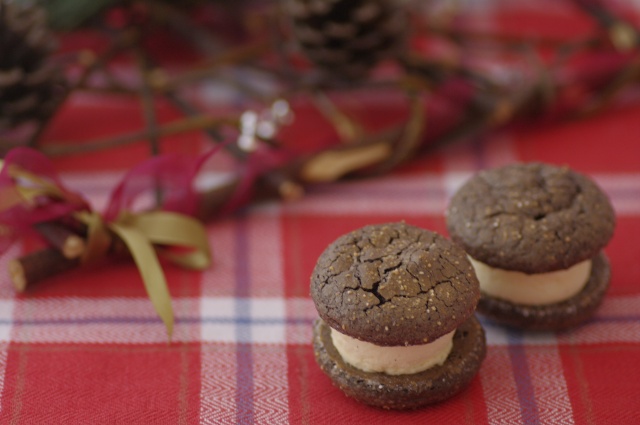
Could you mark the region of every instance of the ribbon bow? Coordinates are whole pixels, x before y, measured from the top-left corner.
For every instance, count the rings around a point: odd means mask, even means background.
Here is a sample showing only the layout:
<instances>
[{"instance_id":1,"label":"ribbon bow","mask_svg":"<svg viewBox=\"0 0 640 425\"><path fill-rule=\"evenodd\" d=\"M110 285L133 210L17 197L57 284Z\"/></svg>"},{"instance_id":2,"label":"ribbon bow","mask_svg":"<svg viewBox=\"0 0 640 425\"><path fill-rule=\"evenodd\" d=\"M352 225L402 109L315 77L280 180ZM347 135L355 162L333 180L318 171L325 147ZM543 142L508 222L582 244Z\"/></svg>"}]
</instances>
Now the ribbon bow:
<instances>
[{"instance_id":1,"label":"ribbon bow","mask_svg":"<svg viewBox=\"0 0 640 425\"><path fill-rule=\"evenodd\" d=\"M192 160L177 156L161 156L150 159L130 171L112 193L106 212L102 215L92 210L83 198L64 187L53 170L50 161L40 153L26 148L19 148L9 152L3 164L0 160L0 226L5 226L4 232L0 232L0 249L18 234L30 231L33 225L45 221L72 217L85 225L87 229L87 247L81 259L82 263L91 263L105 256L115 246L124 246L133 258L141 275L147 293L158 315L164 323L170 339L173 331L174 318L169 291L158 257L162 257L182 267L197 270L206 269L212 263L204 225L188 215L195 213L196 197L192 187L195 176L200 167L210 154ZM162 210L134 212L133 205L140 195L153 190L162 196Z\"/></svg>"}]
</instances>

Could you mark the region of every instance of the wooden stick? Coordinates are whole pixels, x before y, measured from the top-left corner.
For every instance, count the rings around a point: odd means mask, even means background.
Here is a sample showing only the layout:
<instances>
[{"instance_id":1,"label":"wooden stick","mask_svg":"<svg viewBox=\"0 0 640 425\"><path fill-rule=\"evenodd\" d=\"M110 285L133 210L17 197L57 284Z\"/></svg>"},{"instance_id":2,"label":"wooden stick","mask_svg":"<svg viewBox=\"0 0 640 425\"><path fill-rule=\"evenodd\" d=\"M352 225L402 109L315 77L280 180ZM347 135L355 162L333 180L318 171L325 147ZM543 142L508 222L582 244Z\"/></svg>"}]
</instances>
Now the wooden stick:
<instances>
[{"instance_id":1,"label":"wooden stick","mask_svg":"<svg viewBox=\"0 0 640 425\"><path fill-rule=\"evenodd\" d=\"M35 228L44 239L55 248L60 251L65 258L70 259L79 258L84 252L86 247L85 240L79 235L75 233L62 224L55 222L43 222L35 225Z\"/></svg>"},{"instance_id":2,"label":"wooden stick","mask_svg":"<svg viewBox=\"0 0 640 425\"><path fill-rule=\"evenodd\" d=\"M9 262L8 268L11 279L17 291L24 292L28 286L42 280L70 270L78 266L80 263L79 259L70 259L65 257L60 251L55 248L49 248L36 251L25 256Z\"/></svg>"},{"instance_id":3,"label":"wooden stick","mask_svg":"<svg viewBox=\"0 0 640 425\"><path fill-rule=\"evenodd\" d=\"M296 181L294 177L286 170L276 169L262 176L256 183L256 192L255 196L256 200L280 199L286 202L294 201L303 197L305 192L304 187L300 182Z\"/></svg>"}]
</instances>

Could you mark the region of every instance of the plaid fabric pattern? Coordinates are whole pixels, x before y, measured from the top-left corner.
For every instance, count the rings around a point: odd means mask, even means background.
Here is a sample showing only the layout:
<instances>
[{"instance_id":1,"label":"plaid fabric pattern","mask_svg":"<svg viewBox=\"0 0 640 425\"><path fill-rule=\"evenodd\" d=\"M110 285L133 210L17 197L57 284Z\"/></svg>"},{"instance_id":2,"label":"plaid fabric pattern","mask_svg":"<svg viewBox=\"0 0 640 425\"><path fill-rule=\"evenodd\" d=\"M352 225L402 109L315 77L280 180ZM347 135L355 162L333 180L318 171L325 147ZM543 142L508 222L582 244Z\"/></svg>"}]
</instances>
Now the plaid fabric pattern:
<instances>
[{"instance_id":1,"label":"plaid fabric pattern","mask_svg":"<svg viewBox=\"0 0 640 425\"><path fill-rule=\"evenodd\" d=\"M188 272L166 265L177 320L173 344L167 344L164 328L147 300L134 265L125 262L92 270L75 271L39 285L26 295L17 297L4 273L0 285L0 423L314 423L429 421L452 423L635 423L640 417L634 401L640 389L640 373L635 365L640 357L640 273L637 244L640 239L640 166L638 149L634 144L640 107L616 110L589 121L511 134L443 149L387 177L315 188L307 197L293 204L272 203L248 209L234 217L207 225L216 263L204 273ZM342 395L315 364L310 342L315 309L308 295L309 276L318 254L336 237L361 225L400 219L447 234L442 213L451 194L475 170L518 160L543 160L570 165L593 176L611 198L618 215L618 228L607 250L613 269L611 288L602 307L594 318L574 331L557 333L523 333L483 321L489 344L488 354L479 374L468 389L448 402L414 412L387 412L362 406ZM114 175L74 173L67 176L68 185L76 184L98 204ZM15 246L1 258L2 268L25 247ZM564 132L563 144L557 144L552 134ZM604 137L614 128L626 137Z\"/></svg>"},{"instance_id":2,"label":"plaid fabric pattern","mask_svg":"<svg viewBox=\"0 0 640 425\"><path fill-rule=\"evenodd\" d=\"M16 295L6 272L8 261L31 248L30 244L15 245L0 258L0 424L334 424L349 423L552 424L640 424L640 284L640 107L624 103L588 120L514 130L445 147L387 176L368 180L313 187L304 199L291 204L271 203L245 209L232 217L207 224L215 265L200 274L164 265L177 319L172 344L167 343L165 330L147 299L135 265L125 262L74 271L41 283L24 295ZM418 411L394 412L370 408L345 397L316 366L311 345L311 325L317 315L309 294L309 276L317 258L326 245L344 233L367 224L401 220L446 234L443 212L452 193L475 171L518 161L535 161L568 165L593 177L610 196L618 217L617 231L606 251L612 266L611 289L594 318L575 330L556 333L528 333L507 329L482 319L488 338L487 358L469 387L453 399ZM140 127L138 103L77 96L46 135L47 139L80 139ZM110 152L57 160L66 185L83 193L99 209L124 168L148 156L145 146L133 146ZM510 2L482 2L476 7L478 28L516 25L505 18ZM549 22L525 21L526 25L550 27L556 34L586 28L581 19L562 26L568 10L546 0ZM203 144L191 136L173 136L164 151L199 152ZM175 114L160 104L163 120Z\"/></svg>"}]
</instances>

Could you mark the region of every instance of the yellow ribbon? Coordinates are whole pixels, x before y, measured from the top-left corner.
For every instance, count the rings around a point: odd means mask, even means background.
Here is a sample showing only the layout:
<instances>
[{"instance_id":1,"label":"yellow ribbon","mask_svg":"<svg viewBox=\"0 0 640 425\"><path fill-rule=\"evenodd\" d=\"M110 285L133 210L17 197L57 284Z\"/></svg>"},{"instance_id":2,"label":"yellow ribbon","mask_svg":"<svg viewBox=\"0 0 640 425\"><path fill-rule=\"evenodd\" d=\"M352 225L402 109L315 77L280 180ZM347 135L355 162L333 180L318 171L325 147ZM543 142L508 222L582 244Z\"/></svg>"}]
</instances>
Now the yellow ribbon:
<instances>
[{"instance_id":1,"label":"yellow ribbon","mask_svg":"<svg viewBox=\"0 0 640 425\"><path fill-rule=\"evenodd\" d=\"M0 188L0 211L4 211L9 209L22 203L26 200L21 194L21 193L13 188Z\"/></svg>"},{"instance_id":2,"label":"yellow ribbon","mask_svg":"<svg viewBox=\"0 0 640 425\"><path fill-rule=\"evenodd\" d=\"M174 318L169 291L157 254L180 266L196 270L206 269L211 264L211 256L204 226L196 219L177 213L161 211L156 211L132 214L124 211L115 221L106 224L97 213L83 211L76 214L77 218L88 226L88 240L87 249L82 261L91 262L105 255L111 245L112 238L110 232L116 235L124 243L135 262L141 275L147 293L157 313L165 325L170 339L173 331ZM185 248L187 251L171 252L172 248Z\"/></svg>"},{"instance_id":3,"label":"yellow ribbon","mask_svg":"<svg viewBox=\"0 0 640 425\"><path fill-rule=\"evenodd\" d=\"M8 173L12 178L18 180L14 186L2 188L0 192L0 211L4 211L23 203L33 204L36 198L40 196L47 196L58 199L80 204L84 203L80 197L70 192L65 191L60 187L52 182L15 165L8 165ZM4 161L0 159L0 172L5 167Z\"/></svg>"},{"instance_id":4,"label":"yellow ribbon","mask_svg":"<svg viewBox=\"0 0 640 425\"><path fill-rule=\"evenodd\" d=\"M211 262L211 257L205 229L202 223L191 217L173 212L157 211L138 213L122 212L115 221L106 224L98 213L84 210L73 213L75 217L87 226L87 246L82 258L82 263L92 263L105 256L112 247L113 235L117 236L124 244L134 260L143 280L146 291L157 313L165 325L170 339L173 331L174 318L168 286L158 258L158 254L176 264L190 269L201 270L207 268ZM17 181L15 185L0 192L0 212L23 203L32 204L38 196L47 196L69 201L82 206L84 202L78 195L64 190L55 184L21 168L11 165L9 171L11 177L22 182ZM5 164L0 159L0 171Z\"/></svg>"}]
</instances>

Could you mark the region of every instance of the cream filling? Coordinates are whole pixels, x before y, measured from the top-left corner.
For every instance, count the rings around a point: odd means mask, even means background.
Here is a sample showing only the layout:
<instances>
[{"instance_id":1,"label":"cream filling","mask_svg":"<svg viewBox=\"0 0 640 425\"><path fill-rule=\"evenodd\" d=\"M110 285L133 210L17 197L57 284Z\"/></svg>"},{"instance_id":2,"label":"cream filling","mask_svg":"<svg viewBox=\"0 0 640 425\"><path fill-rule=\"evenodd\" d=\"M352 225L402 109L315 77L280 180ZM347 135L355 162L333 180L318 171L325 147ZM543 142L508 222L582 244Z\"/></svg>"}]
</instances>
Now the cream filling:
<instances>
[{"instance_id":1,"label":"cream filling","mask_svg":"<svg viewBox=\"0 0 640 425\"><path fill-rule=\"evenodd\" d=\"M453 346L453 337L455 330L442 336L431 343L411 346L380 346L367 342L361 341L331 329L332 340L335 347L345 362L365 372L381 372L391 375L411 374L423 371L433 366L443 364L448 356Z\"/></svg>"},{"instance_id":2,"label":"cream filling","mask_svg":"<svg viewBox=\"0 0 640 425\"><path fill-rule=\"evenodd\" d=\"M550 304L566 300L579 293L585 286L590 276L592 264L590 259L576 264L570 268L552 272L533 274L527 274L520 272L495 268L469 257L479 281L481 291L493 297L500 298L515 303L529 305L541 305Z\"/></svg>"}]
</instances>

